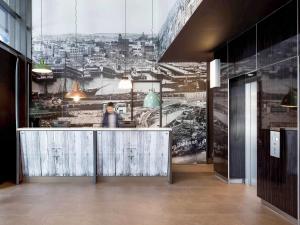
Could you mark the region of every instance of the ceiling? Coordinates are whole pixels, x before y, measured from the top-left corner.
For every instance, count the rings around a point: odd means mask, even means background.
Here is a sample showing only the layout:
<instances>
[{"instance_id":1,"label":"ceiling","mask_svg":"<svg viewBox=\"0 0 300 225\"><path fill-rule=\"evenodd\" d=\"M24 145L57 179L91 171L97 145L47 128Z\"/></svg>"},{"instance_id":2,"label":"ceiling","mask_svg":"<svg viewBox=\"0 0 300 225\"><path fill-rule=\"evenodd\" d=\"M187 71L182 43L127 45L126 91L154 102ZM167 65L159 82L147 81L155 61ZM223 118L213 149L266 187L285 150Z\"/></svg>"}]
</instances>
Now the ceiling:
<instances>
[{"instance_id":1,"label":"ceiling","mask_svg":"<svg viewBox=\"0 0 300 225\"><path fill-rule=\"evenodd\" d=\"M161 62L184 62L193 61L197 62L210 61L213 57L213 53L214 49L245 30L289 1L287 0L203 0L203 1L189 20L160 59Z\"/></svg>"}]
</instances>

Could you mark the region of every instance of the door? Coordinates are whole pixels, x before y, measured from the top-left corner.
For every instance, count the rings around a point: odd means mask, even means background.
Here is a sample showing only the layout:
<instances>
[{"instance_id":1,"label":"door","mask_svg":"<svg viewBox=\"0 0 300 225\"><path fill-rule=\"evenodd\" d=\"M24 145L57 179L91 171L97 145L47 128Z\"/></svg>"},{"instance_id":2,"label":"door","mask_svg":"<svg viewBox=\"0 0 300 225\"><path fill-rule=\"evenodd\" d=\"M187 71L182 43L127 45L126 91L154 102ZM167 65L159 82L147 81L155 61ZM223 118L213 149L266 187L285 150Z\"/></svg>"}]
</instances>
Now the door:
<instances>
[{"instance_id":1,"label":"door","mask_svg":"<svg viewBox=\"0 0 300 225\"><path fill-rule=\"evenodd\" d=\"M247 184L256 186L257 180L257 81L252 81L245 84L245 141L245 163L246 161L245 170L245 183Z\"/></svg>"},{"instance_id":2,"label":"door","mask_svg":"<svg viewBox=\"0 0 300 225\"><path fill-rule=\"evenodd\" d=\"M230 182L239 183L244 182L245 178L245 129L246 131L245 124L245 76L241 76L239 77L230 79L229 84L229 119L229 148L230 146L229 153L229 176Z\"/></svg>"}]
</instances>

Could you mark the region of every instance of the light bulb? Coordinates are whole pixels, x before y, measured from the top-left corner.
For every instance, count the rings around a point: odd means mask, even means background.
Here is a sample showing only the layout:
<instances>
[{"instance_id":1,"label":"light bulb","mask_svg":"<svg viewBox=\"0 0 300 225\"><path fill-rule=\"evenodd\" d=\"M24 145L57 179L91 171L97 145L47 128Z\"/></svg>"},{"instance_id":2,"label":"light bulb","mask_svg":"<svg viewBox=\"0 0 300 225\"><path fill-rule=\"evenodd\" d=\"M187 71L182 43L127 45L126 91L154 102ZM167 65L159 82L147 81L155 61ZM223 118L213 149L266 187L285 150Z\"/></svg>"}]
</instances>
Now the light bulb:
<instances>
[{"instance_id":1,"label":"light bulb","mask_svg":"<svg viewBox=\"0 0 300 225\"><path fill-rule=\"evenodd\" d=\"M119 89L131 89L132 87L132 82L128 79L121 79L118 86Z\"/></svg>"},{"instance_id":2,"label":"light bulb","mask_svg":"<svg viewBox=\"0 0 300 225\"><path fill-rule=\"evenodd\" d=\"M73 99L74 102L79 102L80 101L80 97L78 96L74 96Z\"/></svg>"}]
</instances>

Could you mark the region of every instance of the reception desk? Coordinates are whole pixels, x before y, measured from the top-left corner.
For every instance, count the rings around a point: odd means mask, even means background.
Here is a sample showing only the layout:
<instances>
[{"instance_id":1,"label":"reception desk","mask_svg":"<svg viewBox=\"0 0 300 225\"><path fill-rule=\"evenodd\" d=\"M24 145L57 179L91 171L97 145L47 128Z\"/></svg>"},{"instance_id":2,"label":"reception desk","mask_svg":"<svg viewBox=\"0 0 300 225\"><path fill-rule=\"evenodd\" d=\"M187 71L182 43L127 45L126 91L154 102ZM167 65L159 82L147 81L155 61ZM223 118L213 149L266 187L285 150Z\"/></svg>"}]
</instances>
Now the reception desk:
<instances>
[{"instance_id":1,"label":"reception desk","mask_svg":"<svg viewBox=\"0 0 300 225\"><path fill-rule=\"evenodd\" d=\"M169 183L172 183L171 157L171 129L167 128L117 128L113 129L95 128L22 128L17 130L18 134L18 168L17 180L23 176L29 180L34 177L91 177L93 182L97 183L97 177L118 176L133 176L137 177L154 176L160 176L168 178Z\"/></svg>"}]
</instances>

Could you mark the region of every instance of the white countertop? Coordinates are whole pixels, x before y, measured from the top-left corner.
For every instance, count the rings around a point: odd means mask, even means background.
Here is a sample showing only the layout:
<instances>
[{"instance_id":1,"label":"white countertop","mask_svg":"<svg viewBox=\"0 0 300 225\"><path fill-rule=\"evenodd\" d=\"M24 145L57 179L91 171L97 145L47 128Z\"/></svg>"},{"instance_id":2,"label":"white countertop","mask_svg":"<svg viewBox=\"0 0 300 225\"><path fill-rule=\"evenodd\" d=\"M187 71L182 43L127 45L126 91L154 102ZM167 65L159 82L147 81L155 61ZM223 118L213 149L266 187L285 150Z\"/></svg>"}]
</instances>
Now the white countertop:
<instances>
[{"instance_id":1,"label":"white countertop","mask_svg":"<svg viewBox=\"0 0 300 225\"><path fill-rule=\"evenodd\" d=\"M76 128L78 127L59 128L50 128L44 127L46 128L41 127L41 128L28 127L26 128L18 128L17 131L172 131L172 129L170 128L110 128L84 127Z\"/></svg>"}]
</instances>

